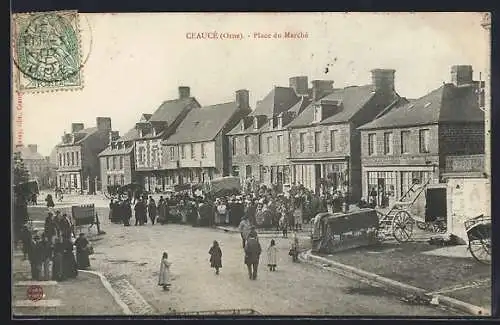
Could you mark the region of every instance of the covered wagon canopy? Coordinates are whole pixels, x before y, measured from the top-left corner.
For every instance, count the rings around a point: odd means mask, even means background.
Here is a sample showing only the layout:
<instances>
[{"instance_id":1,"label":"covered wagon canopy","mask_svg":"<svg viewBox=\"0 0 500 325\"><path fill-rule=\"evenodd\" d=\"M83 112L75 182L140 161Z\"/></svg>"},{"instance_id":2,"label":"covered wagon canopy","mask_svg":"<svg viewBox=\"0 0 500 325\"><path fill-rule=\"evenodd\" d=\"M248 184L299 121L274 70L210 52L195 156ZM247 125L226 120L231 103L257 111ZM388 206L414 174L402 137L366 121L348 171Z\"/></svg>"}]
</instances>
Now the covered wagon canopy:
<instances>
[{"instance_id":1,"label":"covered wagon canopy","mask_svg":"<svg viewBox=\"0 0 500 325\"><path fill-rule=\"evenodd\" d=\"M32 195L36 194L38 195L39 194L39 190L38 183L35 181L30 181L26 182L20 183L14 186L14 190L15 198L20 201L27 200L31 199Z\"/></svg>"},{"instance_id":2,"label":"covered wagon canopy","mask_svg":"<svg viewBox=\"0 0 500 325\"><path fill-rule=\"evenodd\" d=\"M226 176L209 181L209 191L212 195L217 197L235 194L239 194L241 191L241 185L239 177L231 176Z\"/></svg>"}]
</instances>

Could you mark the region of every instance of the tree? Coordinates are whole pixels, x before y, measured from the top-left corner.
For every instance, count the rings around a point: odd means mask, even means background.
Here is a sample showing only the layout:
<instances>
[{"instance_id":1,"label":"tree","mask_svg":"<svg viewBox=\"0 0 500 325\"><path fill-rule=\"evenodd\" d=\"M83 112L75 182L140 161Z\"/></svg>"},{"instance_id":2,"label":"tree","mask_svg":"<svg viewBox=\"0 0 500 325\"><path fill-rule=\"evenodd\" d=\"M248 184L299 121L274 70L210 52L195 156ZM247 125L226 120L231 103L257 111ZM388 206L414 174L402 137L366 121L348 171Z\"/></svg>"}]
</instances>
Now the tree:
<instances>
[{"instance_id":1,"label":"tree","mask_svg":"<svg viewBox=\"0 0 500 325\"><path fill-rule=\"evenodd\" d=\"M25 166L25 165L20 152L15 152L14 155L14 170L13 181L14 185L16 185L29 181L29 173Z\"/></svg>"}]
</instances>

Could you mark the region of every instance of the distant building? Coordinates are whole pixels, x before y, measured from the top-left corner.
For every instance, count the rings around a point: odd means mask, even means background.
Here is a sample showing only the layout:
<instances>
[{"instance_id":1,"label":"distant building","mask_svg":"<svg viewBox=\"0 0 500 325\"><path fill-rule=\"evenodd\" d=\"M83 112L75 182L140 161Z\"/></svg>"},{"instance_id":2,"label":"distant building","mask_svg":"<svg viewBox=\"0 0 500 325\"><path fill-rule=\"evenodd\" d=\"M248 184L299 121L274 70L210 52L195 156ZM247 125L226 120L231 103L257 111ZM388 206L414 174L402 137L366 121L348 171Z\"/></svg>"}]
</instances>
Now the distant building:
<instances>
[{"instance_id":1,"label":"distant building","mask_svg":"<svg viewBox=\"0 0 500 325\"><path fill-rule=\"evenodd\" d=\"M190 95L190 88L182 86L179 89L179 98L163 102L150 118L139 121L136 125L138 136L134 143L134 155L136 176L138 181L146 190L150 191L161 190L165 188L167 179L166 164L162 166L162 161L166 161L163 157L162 145L161 142L166 139L175 132L177 128L182 121L192 109L201 107L197 100Z\"/></svg>"},{"instance_id":2,"label":"distant building","mask_svg":"<svg viewBox=\"0 0 500 325\"><path fill-rule=\"evenodd\" d=\"M111 118L107 117L96 117L96 127L85 128L83 123L72 123L71 133L65 133L62 137L62 142L57 145L57 167L57 186L62 189L69 191L85 191L92 193L100 189L100 172L98 154L106 148L109 144L111 139L116 138L117 132L112 132L111 122Z\"/></svg>"},{"instance_id":3,"label":"distant building","mask_svg":"<svg viewBox=\"0 0 500 325\"><path fill-rule=\"evenodd\" d=\"M361 135L363 197L367 198L369 192L374 189L377 194L377 203L380 205L384 197L390 200L397 200L408 191L414 182L424 182L437 183L441 181L444 172L474 172L481 173L484 165L483 157L485 141L484 126L484 112L479 108L483 99L480 91L479 82L473 81L472 66L452 66L451 71L451 83L447 83L416 100L402 102L381 114L377 119L360 127Z\"/></svg>"},{"instance_id":4,"label":"distant building","mask_svg":"<svg viewBox=\"0 0 500 325\"><path fill-rule=\"evenodd\" d=\"M53 180L51 177L50 166L47 158L42 155L38 152L36 144L29 144L25 147L16 147L14 151L20 152L21 157L28 172L31 180L36 180L41 188L46 188L50 187Z\"/></svg>"},{"instance_id":5,"label":"distant building","mask_svg":"<svg viewBox=\"0 0 500 325\"><path fill-rule=\"evenodd\" d=\"M228 176L231 171L231 160L228 140L225 135L230 130L245 116L251 111L249 105L249 94L247 90L237 90L234 102L225 103L192 109L178 127L175 133L163 141L164 147L164 160L167 168L165 185L169 186L177 184L196 183L202 183L217 177Z\"/></svg>"},{"instance_id":6,"label":"distant building","mask_svg":"<svg viewBox=\"0 0 500 325\"><path fill-rule=\"evenodd\" d=\"M103 190L106 191L109 186L121 185L121 186L132 183L136 181L134 150L134 142L139 136L138 130L134 127L121 137L116 139L111 139L110 145L103 151L99 154L102 186ZM140 122L146 122L151 118L151 114L142 114Z\"/></svg>"}]
</instances>

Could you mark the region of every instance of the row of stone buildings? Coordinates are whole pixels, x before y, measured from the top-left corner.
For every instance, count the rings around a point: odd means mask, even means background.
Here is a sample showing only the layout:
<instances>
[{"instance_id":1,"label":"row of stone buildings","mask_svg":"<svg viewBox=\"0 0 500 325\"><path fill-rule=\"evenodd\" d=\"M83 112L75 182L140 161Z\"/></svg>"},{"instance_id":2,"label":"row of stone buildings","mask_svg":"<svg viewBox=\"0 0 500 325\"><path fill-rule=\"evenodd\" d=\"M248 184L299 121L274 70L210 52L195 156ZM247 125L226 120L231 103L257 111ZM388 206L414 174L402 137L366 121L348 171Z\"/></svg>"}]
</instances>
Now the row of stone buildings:
<instances>
[{"instance_id":1,"label":"row of stone buildings","mask_svg":"<svg viewBox=\"0 0 500 325\"><path fill-rule=\"evenodd\" d=\"M14 152L18 152L23 161L25 167L29 175L30 180L38 181L40 188L50 188L55 186L56 182L56 171L58 167L51 158L50 156L44 156L38 152L38 146L35 144L29 144L26 146L21 146L19 145L14 148Z\"/></svg>"},{"instance_id":2,"label":"row of stone buildings","mask_svg":"<svg viewBox=\"0 0 500 325\"><path fill-rule=\"evenodd\" d=\"M384 197L397 198L406 192L414 179L440 181L444 172L451 170L482 170L484 147L484 113L481 109L481 84L473 80L472 66L452 66L451 81L417 99L406 99L395 91L395 70L374 68L370 84L336 89L332 80L313 80L310 85L306 76L290 77L288 87L275 87L251 110L248 90L237 90L233 102L203 107L190 93L190 87L179 87L179 97L162 103L152 114L142 114L136 124L121 137L111 129L111 119L98 117L96 128L84 129L83 124L74 123L70 134L64 134L62 143L58 145L58 186L82 190L100 188L106 190L109 185L121 185L138 182L151 191L161 191L178 184L203 182L216 177L232 175L266 184L276 184L281 190L292 184L301 184L316 192L327 179L331 186L348 191L353 202L367 196L371 189L376 189L380 200Z\"/></svg>"}]
</instances>

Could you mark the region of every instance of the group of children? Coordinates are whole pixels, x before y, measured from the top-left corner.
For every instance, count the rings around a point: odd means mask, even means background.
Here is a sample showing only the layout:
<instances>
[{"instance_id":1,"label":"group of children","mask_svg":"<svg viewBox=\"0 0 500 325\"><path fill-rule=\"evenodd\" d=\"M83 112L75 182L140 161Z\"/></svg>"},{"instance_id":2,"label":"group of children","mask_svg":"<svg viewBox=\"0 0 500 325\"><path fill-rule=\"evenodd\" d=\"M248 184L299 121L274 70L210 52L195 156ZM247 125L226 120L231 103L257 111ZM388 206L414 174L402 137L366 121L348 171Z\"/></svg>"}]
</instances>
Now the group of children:
<instances>
[{"instance_id":1,"label":"group of children","mask_svg":"<svg viewBox=\"0 0 500 325\"><path fill-rule=\"evenodd\" d=\"M161 259L158 285L162 287L164 291L169 291L170 286L169 277L171 263L168 259L168 253L164 252ZM208 252L210 256L209 260L211 268L215 268L215 274L219 276L222 265L222 251L218 242L214 239L213 243ZM275 240L272 239L268 248L267 249L267 266L271 272L276 271L277 263L277 255L278 251ZM289 254L293 258L293 262L298 262L299 246L298 238L294 232L294 236Z\"/></svg>"}]
</instances>

